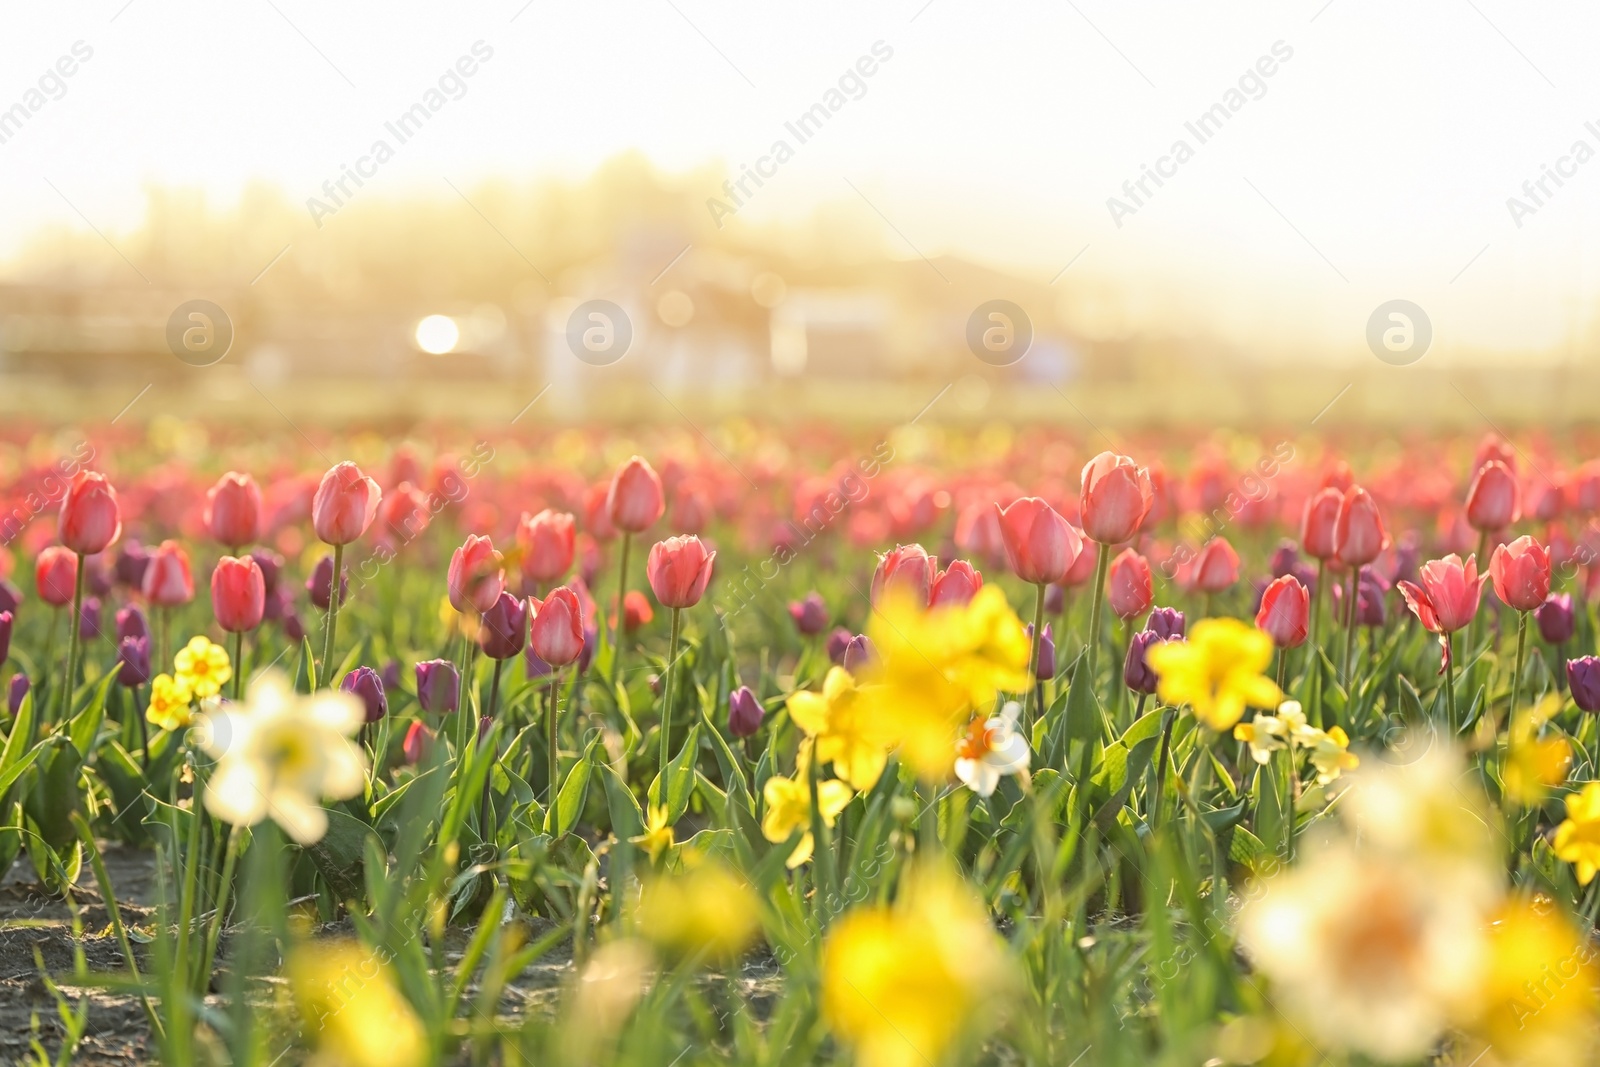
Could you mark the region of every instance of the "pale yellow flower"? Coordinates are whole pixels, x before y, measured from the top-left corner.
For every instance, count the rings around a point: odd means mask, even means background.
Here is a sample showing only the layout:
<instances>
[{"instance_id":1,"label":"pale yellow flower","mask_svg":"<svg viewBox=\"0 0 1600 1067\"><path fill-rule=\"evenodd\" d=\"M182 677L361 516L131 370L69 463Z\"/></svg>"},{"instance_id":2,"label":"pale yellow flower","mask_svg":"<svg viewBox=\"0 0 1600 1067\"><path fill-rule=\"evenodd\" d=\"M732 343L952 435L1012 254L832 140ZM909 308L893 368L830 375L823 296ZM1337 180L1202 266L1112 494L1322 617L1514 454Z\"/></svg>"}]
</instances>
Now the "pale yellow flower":
<instances>
[{"instance_id":1,"label":"pale yellow flower","mask_svg":"<svg viewBox=\"0 0 1600 1067\"><path fill-rule=\"evenodd\" d=\"M641 846L650 856L653 862L658 860L661 854L674 845L674 830L668 822L668 808L664 805L650 805L645 832L629 839L630 843Z\"/></svg>"},{"instance_id":2,"label":"pale yellow flower","mask_svg":"<svg viewBox=\"0 0 1600 1067\"><path fill-rule=\"evenodd\" d=\"M836 775L861 793L871 790L881 775L887 760L887 744L882 727L874 721L851 675L841 667L835 666L826 675L821 693L802 691L791 694L787 701L787 708L794 723L814 740L814 753L819 760L832 764Z\"/></svg>"},{"instance_id":3,"label":"pale yellow flower","mask_svg":"<svg viewBox=\"0 0 1600 1067\"><path fill-rule=\"evenodd\" d=\"M316 1051L310 1063L330 1067L420 1067L428 1060L428 1041L419 1018L396 984L391 970L378 955L349 941L302 946L289 955L286 968L293 996Z\"/></svg>"},{"instance_id":4,"label":"pale yellow flower","mask_svg":"<svg viewBox=\"0 0 1600 1067\"><path fill-rule=\"evenodd\" d=\"M1251 721L1237 723L1233 729L1233 737L1248 744L1251 756L1258 764L1265 765L1269 763L1273 754L1287 746L1288 726L1276 716L1258 713Z\"/></svg>"},{"instance_id":5,"label":"pale yellow flower","mask_svg":"<svg viewBox=\"0 0 1600 1067\"><path fill-rule=\"evenodd\" d=\"M1359 757L1348 751L1349 739L1342 727L1335 725L1325 732L1318 730L1309 743L1312 764L1317 770L1318 784L1327 785L1339 778L1342 772L1355 769L1359 764Z\"/></svg>"}]
</instances>

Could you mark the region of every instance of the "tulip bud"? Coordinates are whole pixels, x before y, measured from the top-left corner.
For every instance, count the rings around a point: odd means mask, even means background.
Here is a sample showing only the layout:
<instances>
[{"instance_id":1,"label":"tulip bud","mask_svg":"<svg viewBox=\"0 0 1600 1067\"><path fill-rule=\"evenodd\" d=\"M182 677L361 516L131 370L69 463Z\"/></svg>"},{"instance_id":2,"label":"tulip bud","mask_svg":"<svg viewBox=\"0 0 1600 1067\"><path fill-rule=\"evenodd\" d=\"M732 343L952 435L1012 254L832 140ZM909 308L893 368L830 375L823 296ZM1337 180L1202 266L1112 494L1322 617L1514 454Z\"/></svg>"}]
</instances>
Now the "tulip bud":
<instances>
[{"instance_id":1,"label":"tulip bud","mask_svg":"<svg viewBox=\"0 0 1600 1067\"><path fill-rule=\"evenodd\" d=\"M1335 558L1336 552L1336 528L1345 495L1337 488L1327 487L1322 489L1307 500L1302 520L1301 533L1301 546L1307 555L1314 559L1325 561Z\"/></svg>"},{"instance_id":2,"label":"tulip bud","mask_svg":"<svg viewBox=\"0 0 1600 1067\"><path fill-rule=\"evenodd\" d=\"M278 593L279 581L284 565L283 557L267 548L257 548L250 553L250 557L254 560L262 573L266 596L270 599Z\"/></svg>"},{"instance_id":3,"label":"tulip bud","mask_svg":"<svg viewBox=\"0 0 1600 1067\"><path fill-rule=\"evenodd\" d=\"M728 725L729 733L736 737L743 738L755 734L761 726L764 716L764 708L753 692L747 686L742 686L731 695L728 717Z\"/></svg>"},{"instance_id":4,"label":"tulip bud","mask_svg":"<svg viewBox=\"0 0 1600 1067\"><path fill-rule=\"evenodd\" d=\"M77 577L78 557L69 549L63 546L52 545L42 549L36 560L35 571L36 587L40 600L57 607L69 604L73 601Z\"/></svg>"},{"instance_id":5,"label":"tulip bud","mask_svg":"<svg viewBox=\"0 0 1600 1067\"><path fill-rule=\"evenodd\" d=\"M8 708L13 718L19 713L22 703L30 691L31 684L27 675L19 672L13 676L9 685L8 700Z\"/></svg>"},{"instance_id":6,"label":"tulip bud","mask_svg":"<svg viewBox=\"0 0 1600 1067\"><path fill-rule=\"evenodd\" d=\"M1056 671L1056 653L1051 624L1045 623L1042 640L1040 642L1038 663L1035 672L1036 680L1043 681L1054 678ZM1032 623L1027 623L1025 629L1031 646L1034 634Z\"/></svg>"},{"instance_id":7,"label":"tulip bud","mask_svg":"<svg viewBox=\"0 0 1600 1067\"><path fill-rule=\"evenodd\" d=\"M876 665L877 660L876 649L870 638L862 634L851 638L843 657L843 668L852 675L857 676Z\"/></svg>"},{"instance_id":8,"label":"tulip bud","mask_svg":"<svg viewBox=\"0 0 1600 1067\"><path fill-rule=\"evenodd\" d=\"M1153 489L1149 471L1136 465L1132 459L1108 451L1098 455L1087 463L1081 473L1080 511L1084 535L1101 544L1113 545L1131 540L1153 505Z\"/></svg>"},{"instance_id":9,"label":"tulip bud","mask_svg":"<svg viewBox=\"0 0 1600 1067\"><path fill-rule=\"evenodd\" d=\"M1576 705L1583 711L1593 713L1600 711L1600 659L1593 656L1586 656L1581 658L1568 660L1566 666L1569 689Z\"/></svg>"},{"instance_id":10,"label":"tulip bud","mask_svg":"<svg viewBox=\"0 0 1600 1067\"><path fill-rule=\"evenodd\" d=\"M1239 575L1239 557L1225 537L1217 536L1206 543L1195 558L1192 582L1194 590L1204 593L1216 593L1224 591L1237 582Z\"/></svg>"},{"instance_id":11,"label":"tulip bud","mask_svg":"<svg viewBox=\"0 0 1600 1067\"><path fill-rule=\"evenodd\" d=\"M407 764L414 766L424 761L431 752L434 741L434 733L422 722L418 720L412 722L408 728L402 746L403 757Z\"/></svg>"},{"instance_id":12,"label":"tulip bud","mask_svg":"<svg viewBox=\"0 0 1600 1067\"><path fill-rule=\"evenodd\" d=\"M849 630L843 627L835 627L830 633L825 642L825 650L831 664L838 666L843 664L844 656L853 636Z\"/></svg>"},{"instance_id":13,"label":"tulip bud","mask_svg":"<svg viewBox=\"0 0 1600 1067\"><path fill-rule=\"evenodd\" d=\"M136 605L129 605L118 610L115 615L116 635L119 640L128 637L150 637L149 625L144 612Z\"/></svg>"},{"instance_id":14,"label":"tulip bud","mask_svg":"<svg viewBox=\"0 0 1600 1067\"><path fill-rule=\"evenodd\" d=\"M211 592L214 614L223 631L237 633L253 630L261 624L265 608L265 580L258 565L252 557L223 556L219 561L211 578Z\"/></svg>"},{"instance_id":15,"label":"tulip bud","mask_svg":"<svg viewBox=\"0 0 1600 1067\"><path fill-rule=\"evenodd\" d=\"M85 577L85 589L93 595L104 598L111 592L114 586L110 567L103 555L84 557Z\"/></svg>"},{"instance_id":16,"label":"tulip bud","mask_svg":"<svg viewBox=\"0 0 1600 1067\"><path fill-rule=\"evenodd\" d=\"M357 666L341 680L340 689L353 694L361 700L365 710L365 721L370 724L380 721L387 715L388 709L386 696L382 681L377 672L370 667Z\"/></svg>"},{"instance_id":17,"label":"tulip bud","mask_svg":"<svg viewBox=\"0 0 1600 1067\"><path fill-rule=\"evenodd\" d=\"M1571 639L1575 630L1575 618L1571 594L1561 593L1552 595L1534 612L1541 638L1548 644L1559 646Z\"/></svg>"},{"instance_id":18,"label":"tulip bud","mask_svg":"<svg viewBox=\"0 0 1600 1067\"><path fill-rule=\"evenodd\" d=\"M826 628L828 621L828 611L825 603L819 594L814 591L807 594L803 600L791 601L788 605L788 611L798 633L804 636L813 636L820 633Z\"/></svg>"},{"instance_id":19,"label":"tulip bud","mask_svg":"<svg viewBox=\"0 0 1600 1067\"><path fill-rule=\"evenodd\" d=\"M522 514L516 532L516 543L521 551L519 563L522 575L530 582L544 584L558 581L572 565L575 554L575 520L571 514L544 509L536 515Z\"/></svg>"},{"instance_id":20,"label":"tulip bud","mask_svg":"<svg viewBox=\"0 0 1600 1067\"><path fill-rule=\"evenodd\" d=\"M494 550L491 539L470 534L461 546L452 555L447 574L448 593L451 604L457 612L482 614L495 604L505 586L501 554Z\"/></svg>"},{"instance_id":21,"label":"tulip bud","mask_svg":"<svg viewBox=\"0 0 1600 1067\"><path fill-rule=\"evenodd\" d=\"M1365 489L1358 486L1348 491L1342 499L1335 527L1335 555L1344 564L1357 567L1373 562L1386 546L1389 540L1383 526L1377 503Z\"/></svg>"},{"instance_id":22,"label":"tulip bud","mask_svg":"<svg viewBox=\"0 0 1600 1067\"><path fill-rule=\"evenodd\" d=\"M654 612L649 601L641 591L629 589L623 599L623 630L630 635L654 620Z\"/></svg>"},{"instance_id":23,"label":"tulip bud","mask_svg":"<svg viewBox=\"0 0 1600 1067\"><path fill-rule=\"evenodd\" d=\"M119 665L117 678L118 684L129 688L148 683L151 677L151 667L150 638L146 636L126 636L119 641Z\"/></svg>"},{"instance_id":24,"label":"tulip bud","mask_svg":"<svg viewBox=\"0 0 1600 1067\"><path fill-rule=\"evenodd\" d=\"M1144 613L1151 605L1153 598L1153 578L1147 559L1130 548L1124 550L1111 562L1108 572L1107 601L1113 612L1124 620L1132 619Z\"/></svg>"},{"instance_id":25,"label":"tulip bud","mask_svg":"<svg viewBox=\"0 0 1600 1067\"><path fill-rule=\"evenodd\" d=\"M9 611L0 612L0 663L8 658L13 632L14 614Z\"/></svg>"},{"instance_id":26,"label":"tulip bud","mask_svg":"<svg viewBox=\"0 0 1600 1067\"><path fill-rule=\"evenodd\" d=\"M1130 640L1124 666L1124 683L1132 691L1148 694L1156 692L1158 677L1146 661L1146 654L1149 648L1164 639L1156 632L1147 629L1133 634Z\"/></svg>"},{"instance_id":27,"label":"tulip bud","mask_svg":"<svg viewBox=\"0 0 1600 1067\"><path fill-rule=\"evenodd\" d=\"M227 472L208 492L203 521L212 538L224 547L237 550L258 540L260 536L262 501L261 491L250 475L237 472Z\"/></svg>"},{"instance_id":28,"label":"tulip bud","mask_svg":"<svg viewBox=\"0 0 1600 1067\"><path fill-rule=\"evenodd\" d=\"M356 464L346 461L333 466L324 475L316 491L312 504L313 527L318 538L328 545L344 545L358 540L367 530L375 518L382 494L376 482L362 473Z\"/></svg>"},{"instance_id":29,"label":"tulip bud","mask_svg":"<svg viewBox=\"0 0 1600 1067\"><path fill-rule=\"evenodd\" d=\"M958 606L968 604L983 585L982 575L967 561L958 559L953 561L939 574L930 587L930 607Z\"/></svg>"},{"instance_id":30,"label":"tulip bud","mask_svg":"<svg viewBox=\"0 0 1600 1067\"><path fill-rule=\"evenodd\" d=\"M281 624L285 636L290 642L298 643L304 640L306 633L303 621L296 612L290 611L282 615Z\"/></svg>"},{"instance_id":31,"label":"tulip bud","mask_svg":"<svg viewBox=\"0 0 1600 1067\"><path fill-rule=\"evenodd\" d=\"M1490 572L1497 598L1516 611L1531 611L1543 604L1549 595L1551 579L1551 564L1548 550L1536 542L1532 537L1524 535L1507 544L1498 545L1491 559Z\"/></svg>"},{"instance_id":32,"label":"tulip bud","mask_svg":"<svg viewBox=\"0 0 1600 1067\"><path fill-rule=\"evenodd\" d=\"M526 642L529 607L528 603L502 591L497 602L482 614L479 632L479 644L484 653L493 659L500 660L509 659L521 652Z\"/></svg>"},{"instance_id":33,"label":"tulip bud","mask_svg":"<svg viewBox=\"0 0 1600 1067\"><path fill-rule=\"evenodd\" d=\"M305 583L312 603L317 608L326 611L330 605L334 563L332 555L322 556L316 565L311 576ZM346 568L341 568L339 584L339 601L342 607L348 595L348 574Z\"/></svg>"},{"instance_id":34,"label":"tulip bud","mask_svg":"<svg viewBox=\"0 0 1600 1067\"><path fill-rule=\"evenodd\" d=\"M1045 584L1063 581L1083 551L1083 544L1077 530L1040 497L1023 497L1003 509L996 505L1007 561L1013 573L1024 582Z\"/></svg>"},{"instance_id":35,"label":"tulip bud","mask_svg":"<svg viewBox=\"0 0 1600 1067\"><path fill-rule=\"evenodd\" d=\"M80 641L88 641L101 635L102 602L96 597L91 596L84 598L81 604L78 621L78 629Z\"/></svg>"},{"instance_id":36,"label":"tulip bud","mask_svg":"<svg viewBox=\"0 0 1600 1067\"><path fill-rule=\"evenodd\" d=\"M1520 492L1515 476L1501 460L1489 460L1478 468L1468 492L1466 511L1467 522L1479 532L1490 533L1506 528L1519 520Z\"/></svg>"},{"instance_id":37,"label":"tulip bud","mask_svg":"<svg viewBox=\"0 0 1600 1067\"><path fill-rule=\"evenodd\" d=\"M899 590L918 606L926 606L930 601L932 583L937 570L937 559L930 557L920 544L900 545L881 557L873 578L870 596L873 607L882 606L890 589Z\"/></svg>"},{"instance_id":38,"label":"tulip bud","mask_svg":"<svg viewBox=\"0 0 1600 1067\"><path fill-rule=\"evenodd\" d=\"M1182 611L1172 608L1155 608L1151 613L1146 623L1146 629L1163 639L1183 639L1185 635L1185 617Z\"/></svg>"},{"instance_id":39,"label":"tulip bud","mask_svg":"<svg viewBox=\"0 0 1600 1067\"><path fill-rule=\"evenodd\" d=\"M167 540L151 552L143 577L142 590L148 602L155 606L174 607L189 603L194 597L194 585L187 552L177 541Z\"/></svg>"},{"instance_id":40,"label":"tulip bud","mask_svg":"<svg viewBox=\"0 0 1600 1067\"><path fill-rule=\"evenodd\" d=\"M98 472L82 470L76 474L62 501L58 521L58 538L66 548L82 556L94 555L104 550L120 536L121 526L117 494L107 478Z\"/></svg>"},{"instance_id":41,"label":"tulip bud","mask_svg":"<svg viewBox=\"0 0 1600 1067\"><path fill-rule=\"evenodd\" d=\"M399 660L392 658L386 661L380 672L380 677L383 682L385 691L398 690L401 684L402 666Z\"/></svg>"},{"instance_id":42,"label":"tulip bud","mask_svg":"<svg viewBox=\"0 0 1600 1067\"><path fill-rule=\"evenodd\" d=\"M530 646L539 658L553 668L563 667L577 660L582 652L585 642L583 610L578 595L571 587L562 586L554 590L542 603L530 597L529 604L533 613L529 642Z\"/></svg>"},{"instance_id":43,"label":"tulip bud","mask_svg":"<svg viewBox=\"0 0 1600 1067\"><path fill-rule=\"evenodd\" d=\"M416 663L415 668L416 688L420 706L424 711L432 714L443 715L455 712L458 706L459 674L455 665L449 660L438 659Z\"/></svg>"},{"instance_id":44,"label":"tulip bud","mask_svg":"<svg viewBox=\"0 0 1600 1067\"><path fill-rule=\"evenodd\" d=\"M148 564L150 551L135 540L130 539L119 549L114 566L114 575L117 582L135 590L142 591L143 577Z\"/></svg>"},{"instance_id":45,"label":"tulip bud","mask_svg":"<svg viewBox=\"0 0 1600 1067\"><path fill-rule=\"evenodd\" d=\"M1062 584L1054 583L1046 587L1044 605L1046 613L1054 615L1062 612L1065 601L1065 590ZM1089 554L1084 552L1085 557Z\"/></svg>"},{"instance_id":46,"label":"tulip bud","mask_svg":"<svg viewBox=\"0 0 1600 1067\"><path fill-rule=\"evenodd\" d=\"M1286 575L1274 580L1264 592L1261 605L1255 619L1257 628L1268 634L1279 648L1296 648L1307 639L1309 618L1309 593L1294 577Z\"/></svg>"},{"instance_id":47,"label":"tulip bud","mask_svg":"<svg viewBox=\"0 0 1600 1067\"><path fill-rule=\"evenodd\" d=\"M1300 563L1298 546L1292 541L1285 539L1279 543L1272 556L1269 565L1269 569L1273 578L1282 577L1293 572Z\"/></svg>"},{"instance_id":48,"label":"tulip bud","mask_svg":"<svg viewBox=\"0 0 1600 1067\"><path fill-rule=\"evenodd\" d=\"M712 575L716 552L707 550L703 542L696 536L678 536L656 543L649 553L646 570L649 583L657 599L663 606L680 609L694 606L700 601Z\"/></svg>"},{"instance_id":49,"label":"tulip bud","mask_svg":"<svg viewBox=\"0 0 1600 1067\"><path fill-rule=\"evenodd\" d=\"M664 510L664 493L660 477L642 457L634 456L619 468L611 481L606 500L606 514L615 528L628 533L639 533L649 528L660 518Z\"/></svg>"}]
</instances>

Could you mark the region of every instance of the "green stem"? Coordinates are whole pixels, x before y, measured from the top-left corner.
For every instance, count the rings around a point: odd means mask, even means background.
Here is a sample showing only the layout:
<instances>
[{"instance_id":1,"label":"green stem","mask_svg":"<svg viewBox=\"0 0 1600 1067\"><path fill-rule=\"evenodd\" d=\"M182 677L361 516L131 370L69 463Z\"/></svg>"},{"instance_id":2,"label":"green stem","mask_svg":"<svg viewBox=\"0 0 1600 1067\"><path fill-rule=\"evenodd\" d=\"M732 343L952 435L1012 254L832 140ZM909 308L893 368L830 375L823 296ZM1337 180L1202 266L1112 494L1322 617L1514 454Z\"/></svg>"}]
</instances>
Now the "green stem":
<instances>
[{"instance_id":1,"label":"green stem","mask_svg":"<svg viewBox=\"0 0 1600 1067\"><path fill-rule=\"evenodd\" d=\"M1344 607L1345 614L1346 636L1341 674L1343 678L1348 692L1353 691L1350 674L1354 656L1355 639L1357 627L1356 600L1358 586L1357 579L1358 568L1352 565L1348 588L1348 593Z\"/></svg>"},{"instance_id":2,"label":"green stem","mask_svg":"<svg viewBox=\"0 0 1600 1067\"><path fill-rule=\"evenodd\" d=\"M125 957L135 985L142 987L142 981L130 939L122 919L112 883L99 848L94 839L91 829L81 813L72 812L71 820L88 856L108 914L111 926ZM148 1021L158 1038L164 1037L162 1024L148 997L141 989L139 997Z\"/></svg>"},{"instance_id":3,"label":"green stem","mask_svg":"<svg viewBox=\"0 0 1600 1067\"><path fill-rule=\"evenodd\" d=\"M659 770L664 783L666 779L666 771L670 761L669 741L672 721L672 699L673 691L672 682L680 637L681 609L673 607L671 615L670 655L666 667L666 675L663 681L663 695L660 726L661 733Z\"/></svg>"},{"instance_id":4,"label":"green stem","mask_svg":"<svg viewBox=\"0 0 1600 1067\"><path fill-rule=\"evenodd\" d=\"M1321 625L1327 580L1327 567L1326 561L1319 558L1311 623L1310 646L1308 650L1308 668L1311 702L1310 724L1321 729L1324 725L1322 702Z\"/></svg>"},{"instance_id":5,"label":"green stem","mask_svg":"<svg viewBox=\"0 0 1600 1067\"><path fill-rule=\"evenodd\" d=\"M79 647L79 630L83 597L85 573L84 557L80 552L75 555L76 570L72 613L68 625L68 635L69 643L61 705L62 711L62 721L70 720L72 712L72 701Z\"/></svg>"},{"instance_id":6,"label":"green stem","mask_svg":"<svg viewBox=\"0 0 1600 1067\"><path fill-rule=\"evenodd\" d=\"M548 704L546 711L546 737L548 752L548 771L549 777L548 806L553 807L556 801L559 778L559 728L558 711L560 674L558 670L553 679L554 684L549 687Z\"/></svg>"},{"instance_id":7,"label":"green stem","mask_svg":"<svg viewBox=\"0 0 1600 1067\"><path fill-rule=\"evenodd\" d=\"M340 593L341 589L343 545L335 545L329 592L329 606L327 617L323 663L324 676L320 680L331 689L333 684L332 673L334 669L333 656L336 644L336 628L341 597Z\"/></svg>"},{"instance_id":8,"label":"green stem","mask_svg":"<svg viewBox=\"0 0 1600 1067\"><path fill-rule=\"evenodd\" d=\"M1156 767L1156 780L1153 800L1149 814L1152 828L1159 826L1161 819L1164 788L1169 766L1171 738L1176 714L1175 708L1168 707L1163 716L1161 742Z\"/></svg>"},{"instance_id":9,"label":"green stem","mask_svg":"<svg viewBox=\"0 0 1600 1067\"><path fill-rule=\"evenodd\" d=\"M622 652L623 626L625 611L624 601L627 588L627 570L631 538L631 534L623 531L621 541L618 576L618 593L612 621L612 657L608 682L615 689Z\"/></svg>"},{"instance_id":10,"label":"green stem","mask_svg":"<svg viewBox=\"0 0 1600 1067\"><path fill-rule=\"evenodd\" d=\"M243 654L244 631L234 632L233 654L232 700L237 703L240 699L245 670Z\"/></svg>"},{"instance_id":11,"label":"green stem","mask_svg":"<svg viewBox=\"0 0 1600 1067\"><path fill-rule=\"evenodd\" d=\"M1455 656L1453 646L1453 634L1445 633L1443 639L1445 644L1447 660L1446 673L1447 714L1450 730L1453 735L1458 727L1458 723L1454 685L1455 665Z\"/></svg>"},{"instance_id":12,"label":"green stem","mask_svg":"<svg viewBox=\"0 0 1600 1067\"><path fill-rule=\"evenodd\" d=\"M1032 744L1033 705L1035 692L1038 687L1037 676L1041 653L1043 637L1043 623L1047 585L1042 583L1036 585L1036 600L1033 627L1033 636L1028 673L1029 684L1024 695L1022 721L1024 738Z\"/></svg>"},{"instance_id":13,"label":"green stem","mask_svg":"<svg viewBox=\"0 0 1600 1067\"><path fill-rule=\"evenodd\" d=\"M493 673L487 714L489 718L493 719L497 712L497 706L501 675L506 660L496 659Z\"/></svg>"},{"instance_id":14,"label":"green stem","mask_svg":"<svg viewBox=\"0 0 1600 1067\"><path fill-rule=\"evenodd\" d=\"M1110 559L1109 546L1099 544L1088 633L1088 681L1092 687L1096 677L1097 654L1100 637L1101 617L1107 575Z\"/></svg>"},{"instance_id":15,"label":"green stem","mask_svg":"<svg viewBox=\"0 0 1600 1067\"><path fill-rule=\"evenodd\" d=\"M229 903L235 866L240 849L241 827L235 824L230 831L213 911L202 952L201 965L196 974L195 994L203 999L209 981L223 922Z\"/></svg>"},{"instance_id":16,"label":"green stem","mask_svg":"<svg viewBox=\"0 0 1600 1067\"><path fill-rule=\"evenodd\" d=\"M811 830L813 838L816 879L816 906L822 925L826 926L830 913L828 897L836 892L835 858L832 848L831 836L821 812L819 797L820 761L813 747L808 769L808 781Z\"/></svg>"},{"instance_id":17,"label":"green stem","mask_svg":"<svg viewBox=\"0 0 1600 1067\"><path fill-rule=\"evenodd\" d=\"M1524 667L1528 626L1529 612L1519 612L1518 633L1514 675L1512 682L1510 715L1514 716L1517 709L1520 693L1520 688Z\"/></svg>"}]
</instances>

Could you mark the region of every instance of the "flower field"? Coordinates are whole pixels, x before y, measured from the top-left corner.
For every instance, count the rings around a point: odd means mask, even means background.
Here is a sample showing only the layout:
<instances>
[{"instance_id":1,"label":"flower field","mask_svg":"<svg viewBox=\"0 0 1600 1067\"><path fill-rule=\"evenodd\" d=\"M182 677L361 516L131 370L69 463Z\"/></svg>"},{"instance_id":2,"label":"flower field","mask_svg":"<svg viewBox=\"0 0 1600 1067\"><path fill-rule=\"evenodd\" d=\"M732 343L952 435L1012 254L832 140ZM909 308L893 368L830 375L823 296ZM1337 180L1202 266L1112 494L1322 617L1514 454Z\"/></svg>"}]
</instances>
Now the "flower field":
<instances>
[{"instance_id":1,"label":"flower field","mask_svg":"<svg viewBox=\"0 0 1600 1067\"><path fill-rule=\"evenodd\" d=\"M254 441L214 426L186 449L131 428L74 444L45 433L0 441L0 687L0 1062L351 1065L501 1064L1218 1065L1587 1064L1600 1046L1600 880L1599 441L1583 435L1437 438L1421 444L1146 434L1080 438L1054 428L900 428L879 439L824 426L782 430L734 422L698 430L543 430L481 438L443 427L393 441L366 433Z\"/></svg>"}]
</instances>

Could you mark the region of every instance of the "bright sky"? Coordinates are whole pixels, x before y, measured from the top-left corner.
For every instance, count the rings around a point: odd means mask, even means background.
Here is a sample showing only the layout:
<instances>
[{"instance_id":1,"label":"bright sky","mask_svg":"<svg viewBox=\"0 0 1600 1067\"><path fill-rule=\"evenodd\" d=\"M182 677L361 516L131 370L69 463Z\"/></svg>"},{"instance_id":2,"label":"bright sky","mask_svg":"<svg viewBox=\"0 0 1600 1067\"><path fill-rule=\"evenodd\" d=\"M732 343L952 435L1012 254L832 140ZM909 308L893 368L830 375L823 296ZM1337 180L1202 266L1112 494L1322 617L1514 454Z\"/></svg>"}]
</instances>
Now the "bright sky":
<instances>
[{"instance_id":1,"label":"bright sky","mask_svg":"<svg viewBox=\"0 0 1600 1067\"><path fill-rule=\"evenodd\" d=\"M224 203L251 177L276 179L297 201L318 193L463 57L492 50L449 102L370 179L385 194L467 188L486 175L582 174L623 149L640 148L665 168L685 170L711 159L754 166L780 137L795 150L740 214L754 219L801 215L823 201L869 202L902 255L954 252L1050 278L1071 264L1057 286L1110 283L1108 319L1153 307L1188 314L1197 327L1295 355L1319 344L1363 358L1366 317L1386 299L1413 299L1429 313L1441 350L1561 350L1590 331L1600 158L1562 162L1580 139L1600 154L1600 68L1592 61L1600 8L1571 1L1531 7L1498 0L1306 0L1218 4L937 0L741 3L730 0L344 4L257 0L226 4L106 0L88 5L7 5L0 23L0 195L0 256L45 222L90 223L112 235L137 222L146 181L202 187ZM827 95L876 45L880 55L851 98L803 145L784 126ZM1121 191L1147 164L1170 173L1138 206ZM1215 104L1238 106L1204 144L1187 127ZM79 41L93 53L58 84L48 75ZM1569 174L1539 193L1539 206L1522 191L1548 165ZM43 102L15 132L4 125L4 109ZM1138 209L1115 223L1106 202L1113 194ZM1161 162L1180 138L1193 150L1183 163ZM1506 201L1516 194L1531 208L1517 226ZM1228 95L1257 64L1273 72Z\"/></svg>"}]
</instances>

